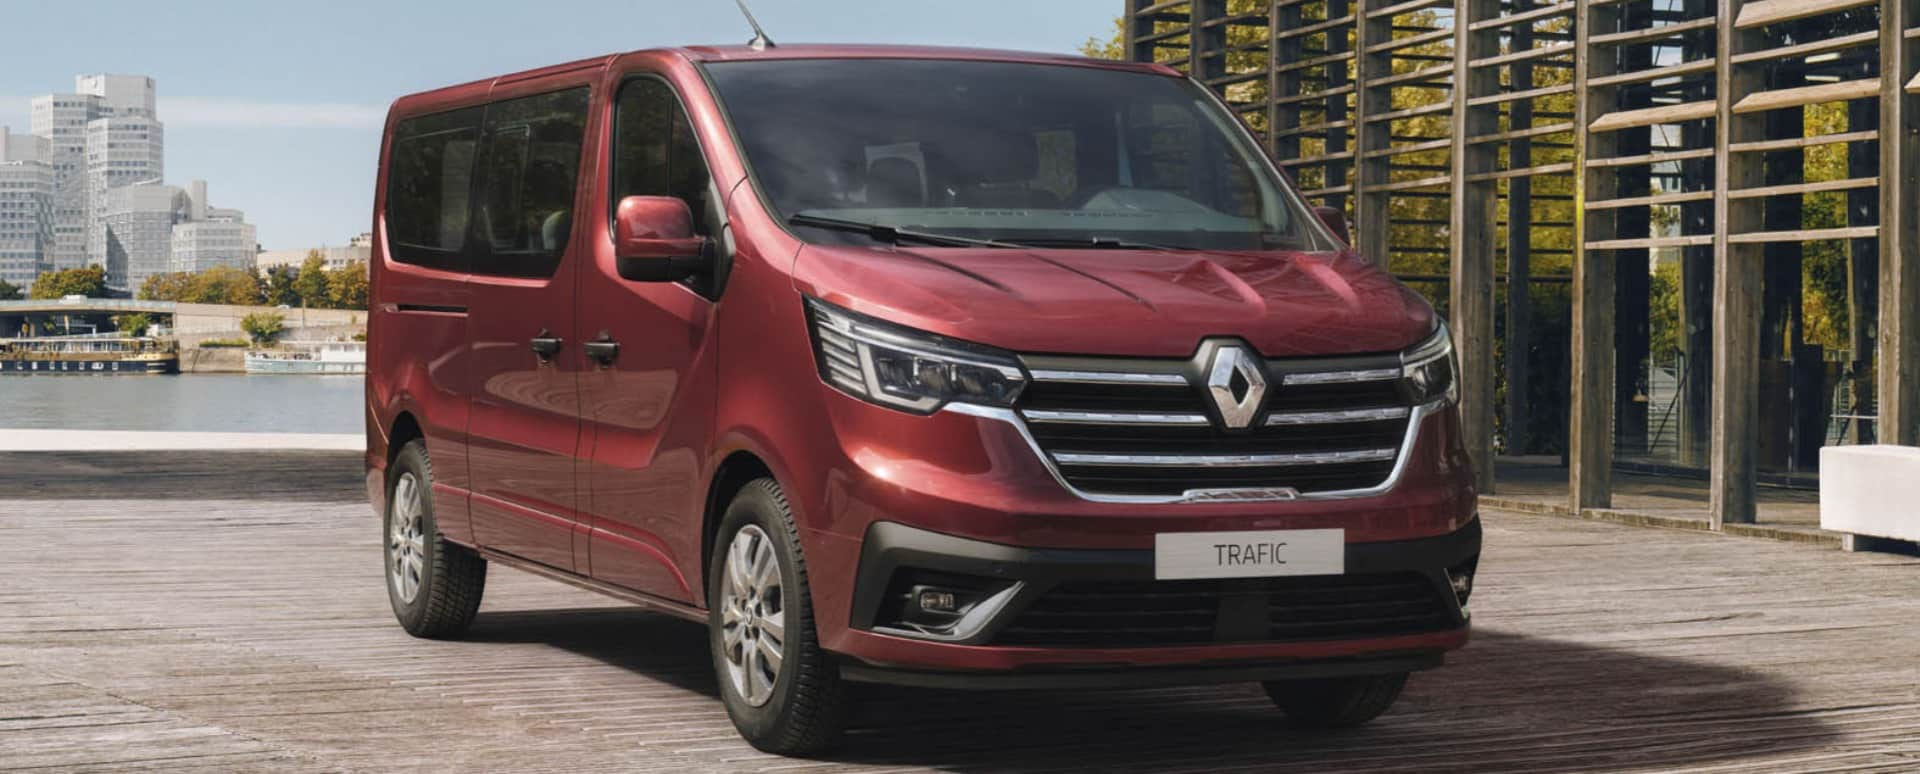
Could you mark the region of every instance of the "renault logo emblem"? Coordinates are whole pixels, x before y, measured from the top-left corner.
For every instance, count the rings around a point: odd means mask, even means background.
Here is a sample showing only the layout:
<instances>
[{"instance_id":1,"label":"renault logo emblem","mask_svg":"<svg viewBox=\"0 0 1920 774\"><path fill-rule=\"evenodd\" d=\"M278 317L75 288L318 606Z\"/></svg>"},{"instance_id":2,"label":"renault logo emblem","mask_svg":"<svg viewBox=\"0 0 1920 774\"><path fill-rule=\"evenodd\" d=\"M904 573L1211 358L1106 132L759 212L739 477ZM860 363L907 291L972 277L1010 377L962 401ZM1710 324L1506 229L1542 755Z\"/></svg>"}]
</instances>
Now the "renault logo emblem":
<instances>
[{"instance_id":1,"label":"renault logo emblem","mask_svg":"<svg viewBox=\"0 0 1920 774\"><path fill-rule=\"evenodd\" d=\"M1233 429L1243 429L1249 426L1260 409L1268 385L1259 362L1242 347L1235 345L1226 345L1216 348L1209 368L1206 386L1226 427Z\"/></svg>"}]
</instances>

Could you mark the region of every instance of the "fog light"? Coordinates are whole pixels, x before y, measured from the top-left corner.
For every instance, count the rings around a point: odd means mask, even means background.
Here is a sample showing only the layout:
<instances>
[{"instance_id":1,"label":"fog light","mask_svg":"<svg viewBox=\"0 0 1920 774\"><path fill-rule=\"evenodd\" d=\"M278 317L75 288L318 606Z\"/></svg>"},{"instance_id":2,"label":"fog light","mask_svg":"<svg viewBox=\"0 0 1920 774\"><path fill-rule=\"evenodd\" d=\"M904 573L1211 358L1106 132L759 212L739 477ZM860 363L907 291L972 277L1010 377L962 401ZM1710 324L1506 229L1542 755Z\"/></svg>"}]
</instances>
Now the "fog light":
<instances>
[{"instance_id":1,"label":"fog light","mask_svg":"<svg viewBox=\"0 0 1920 774\"><path fill-rule=\"evenodd\" d=\"M918 593L917 603L920 609L930 612L947 613L958 613L958 605L955 593L945 590L923 588Z\"/></svg>"},{"instance_id":2,"label":"fog light","mask_svg":"<svg viewBox=\"0 0 1920 774\"><path fill-rule=\"evenodd\" d=\"M1467 604L1473 588L1477 560L1477 556L1446 571L1450 586L1460 606L1464 610Z\"/></svg>"}]
</instances>

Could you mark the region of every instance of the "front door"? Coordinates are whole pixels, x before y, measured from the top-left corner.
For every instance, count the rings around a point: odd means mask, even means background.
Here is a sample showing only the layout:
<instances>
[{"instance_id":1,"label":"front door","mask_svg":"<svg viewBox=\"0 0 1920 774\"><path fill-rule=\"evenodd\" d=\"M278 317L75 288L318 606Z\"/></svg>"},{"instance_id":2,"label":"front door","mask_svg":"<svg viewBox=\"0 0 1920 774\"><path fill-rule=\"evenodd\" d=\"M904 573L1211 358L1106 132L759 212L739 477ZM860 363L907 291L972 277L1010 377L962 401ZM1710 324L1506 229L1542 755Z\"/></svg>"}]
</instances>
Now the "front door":
<instances>
[{"instance_id":1,"label":"front door","mask_svg":"<svg viewBox=\"0 0 1920 774\"><path fill-rule=\"evenodd\" d=\"M583 276L579 330L587 338L617 345L617 351L601 363L591 363L581 382L590 452L591 569L593 578L673 600L694 601L699 583L704 455L715 405L716 352L711 342L714 305L706 278L685 283L636 283L619 278L610 240L595 240L596 255ZM676 196L690 204L698 234L717 234L722 215L701 151L672 87L655 77L627 79L616 96L609 169L609 204L634 195ZM610 219L610 212L595 212L595 218Z\"/></svg>"},{"instance_id":2,"label":"front door","mask_svg":"<svg viewBox=\"0 0 1920 774\"><path fill-rule=\"evenodd\" d=\"M469 242L481 245L474 258L469 322L472 386L469 459L473 484L472 517L475 539L482 546L567 571L576 571L573 541L578 512L574 465L580 448L579 339L574 323L577 275L587 252L573 237L581 197L578 185L589 114L589 89L585 85L495 100L486 110L480 157L480 181Z\"/></svg>"}]
</instances>

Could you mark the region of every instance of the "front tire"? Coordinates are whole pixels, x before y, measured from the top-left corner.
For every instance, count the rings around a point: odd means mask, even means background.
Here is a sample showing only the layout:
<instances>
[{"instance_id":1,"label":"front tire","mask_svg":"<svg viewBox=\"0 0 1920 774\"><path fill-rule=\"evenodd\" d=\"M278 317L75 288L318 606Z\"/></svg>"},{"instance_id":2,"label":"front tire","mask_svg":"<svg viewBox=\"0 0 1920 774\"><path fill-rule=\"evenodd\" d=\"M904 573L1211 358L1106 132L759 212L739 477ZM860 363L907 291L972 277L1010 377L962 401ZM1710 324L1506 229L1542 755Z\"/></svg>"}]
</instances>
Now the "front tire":
<instances>
[{"instance_id":1,"label":"front tire","mask_svg":"<svg viewBox=\"0 0 1920 774\"><path fill-rule=\"evenodd\" d=\"M1303 728L1336 729L1357 727L1371 721L1388 710L1400 695L1409 676L1404 673L1356 677L1262 682L1263 686L1271 699L1286 715L1290 723Z\"/></svg>"},{"instance_id":2,"label":"front tire","mask_svg":"<svg viewBox=\"0 0 1920 774\"><path fill-rule=\"evenodd\" d=\"M724 706L740 735L761 751L784 755L808 755L828 750L839 742L850 701L836 666L820 648L816 639L805 565L792 515L782 490L773 480L763 478L748 483L728 506L715 540L708 572L710 648Z\"/></svg>"},{"instance_id":3,"label":"front tire","mask_svg":"<svg viewBox=\"0 0 1920 774\"><path fill-rule=\"evenodd\" d=\"M433 504L432 465L423 439L414 439L401 448L388 472L386 509L383 521L385 578L389 599L397 620L408 633L421 638L438 639L455 637L464 632L476 616L483 594L488 563L473 550L450 542L438 530Z\"/></svg>"}]
</instances>

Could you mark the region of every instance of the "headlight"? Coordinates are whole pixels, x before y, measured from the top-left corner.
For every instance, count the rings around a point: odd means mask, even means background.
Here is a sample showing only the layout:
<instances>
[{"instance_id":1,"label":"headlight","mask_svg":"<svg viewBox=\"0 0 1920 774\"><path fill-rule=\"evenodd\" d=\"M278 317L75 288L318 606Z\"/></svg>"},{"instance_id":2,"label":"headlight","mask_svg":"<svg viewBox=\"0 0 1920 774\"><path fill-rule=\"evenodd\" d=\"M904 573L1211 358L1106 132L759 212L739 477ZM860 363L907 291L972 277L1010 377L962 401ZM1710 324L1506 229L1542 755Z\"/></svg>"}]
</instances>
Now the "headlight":
<instances>
[{"instance_id":1,"label":"headlight","mask_svg":"<svg viewBox=\"0 0 1920 774\"><path fill-rule=\"evenodd\" d=\"M949 402L1010 407L1026 383L1024 373L1011 354L875 320L808 297L807 303L818 366L822 380L853 396L888 407L919 413L930 413Z\"/></svg>"},{"instance_id":2,"label":"headlight","mask_svg":"<svg viewBox=\"0 0 1920 774\"><path fill-rule=\"evenodd\" d=\"M1448 327L1442 322L1434 334L1420 344L1402 354L1403 376L1411 391L1416 406L1439 401L1450 403L1457 401L1456 361Z\"/></svg>"}]
</instances>

